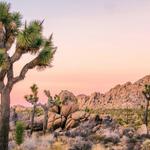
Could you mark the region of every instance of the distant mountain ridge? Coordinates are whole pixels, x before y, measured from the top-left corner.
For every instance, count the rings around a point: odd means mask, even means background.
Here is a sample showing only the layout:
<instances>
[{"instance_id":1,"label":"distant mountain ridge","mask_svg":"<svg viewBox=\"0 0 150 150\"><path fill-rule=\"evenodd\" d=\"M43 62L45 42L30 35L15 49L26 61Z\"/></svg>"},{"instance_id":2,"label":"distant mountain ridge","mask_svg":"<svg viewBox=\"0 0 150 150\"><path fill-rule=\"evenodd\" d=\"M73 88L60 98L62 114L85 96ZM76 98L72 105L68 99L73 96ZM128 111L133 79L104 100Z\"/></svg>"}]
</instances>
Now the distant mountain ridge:
<instances>
[{"instance_id":1,"label":"distant mountain ridge","mask_svg":"<svg viewBox=\"0 0 150 150\"><path fill-rule=\"evenodd\" d=\"M145 99L142 93L145 84L150 84L150 75L148 75L144 77L133 83L129 82L127 82L124 84L119 84L112 88L107 92L103 94L98 92L95 92L90 95L90 96L83 94L76 96L73 93L66 90L62 90L59 94L60 98L62 99L66 99L70 101L74 101L75 99L79 106L80 111L81 110L88 108L91 109L99 109L124 108L140 108L145 105L146 100ZM24 106L16 105L18 106L13 106L17 108L15 109L22 110L26 108Z\"/></svg>"},{"instance_id":2,"label":"distant mountain ridge","mask_svg":"<svg viewBox=\"0 0 150 150\"><path fill-rule=\"evenodd\" d=\"M145 99L142 93L143 88L144 90L144 85L146 84L150 84L150 75L148 75L144 77L133 83L129 82L125 82L127 83L121 85L119 84L114 87L104 94L103 94L96 92L93 93L89 96L87 96L83 94L77 96L79 106L81 107L79 108L90 108L94 109L103 108L140 108L140 107L145 105Z\"/></svg>"}]
</instances>

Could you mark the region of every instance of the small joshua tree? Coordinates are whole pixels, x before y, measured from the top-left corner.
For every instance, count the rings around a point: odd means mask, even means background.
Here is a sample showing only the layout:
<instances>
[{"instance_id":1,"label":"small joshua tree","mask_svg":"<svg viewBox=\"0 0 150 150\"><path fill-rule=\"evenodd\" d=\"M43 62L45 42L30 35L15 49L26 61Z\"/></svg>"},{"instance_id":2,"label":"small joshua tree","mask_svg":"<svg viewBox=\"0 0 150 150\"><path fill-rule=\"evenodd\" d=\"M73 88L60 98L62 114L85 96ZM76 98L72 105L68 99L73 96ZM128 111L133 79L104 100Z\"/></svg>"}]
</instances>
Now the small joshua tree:
<instances>
[{"instance_id":1,"label":"small joshua tree","mask_svg":"<svg viewBox=\"0 0 150 150\"><path fill-rule=\"evenodd\" d=\"M37 103L39 98L38 97L38 88L36 84L34 84L30 87L31 89L32 94L28 95L25 95L25 97L26 101L33 105L32 113L31 118L31 133L30 131L31 135L33 131L34 119L35 114L36 106Z\"/></svg>"},{"instance_id":2,"label":"small joshua tree","mask_svg":"<svg viewBox=\"0 0 150 150\"><path fill-rule=\"evenodd\" d=\"M24 126L22 122L17 122L16 125L15 140L18 145L19 145L23 143L24 137Z\"/></svg>"},{"instance_id":3,"label":"small joshua tree","mask_svg":"<svg viewBox=\"0 0 150 150\"><path fill-rule=\"evenodd\" d=\"M58 111L60 111L60 103L61 105L60 99L58 95L55 95L54 100L53 97L51 95L49 90L44 90L44 94L46 95L48 99L47 103L43 104L39 103L35 106L41 106L43 108L44 112L43 128L43 133L45 134L47 129L48 119L48 112L51 107L56 106L58 107Z\"/></svg>"},{"instance_id":4,"label":"small joshua tree","mask_svg":"<svg viewBox=\"0 0 150 150\"><path fill-rule=\"evenodd\" d=\"M148 111L150 99L150 85L145 85L145 88L142 92L145 97L147 102L146 105L144 116L144 125L145 123L147 127L148 125Z\"/></svg>"},{"instance_id":5,"label":"small joshua tree","mask_svg":"<svg viewBox=\"0 0 150 150\"><path fill-rule=\"evenodd\" d=\"M47 103L44 104L38 103L37 106L41 106L43 108L44 112L43 128L43 133L45 134L47 129L48 119L48 114L49 108L53 106L54 105L54 101L52 99L52 95L51 97L50 91L46 90L44 90L44 92L48 99Z\"/></svg>"}]
</instances>

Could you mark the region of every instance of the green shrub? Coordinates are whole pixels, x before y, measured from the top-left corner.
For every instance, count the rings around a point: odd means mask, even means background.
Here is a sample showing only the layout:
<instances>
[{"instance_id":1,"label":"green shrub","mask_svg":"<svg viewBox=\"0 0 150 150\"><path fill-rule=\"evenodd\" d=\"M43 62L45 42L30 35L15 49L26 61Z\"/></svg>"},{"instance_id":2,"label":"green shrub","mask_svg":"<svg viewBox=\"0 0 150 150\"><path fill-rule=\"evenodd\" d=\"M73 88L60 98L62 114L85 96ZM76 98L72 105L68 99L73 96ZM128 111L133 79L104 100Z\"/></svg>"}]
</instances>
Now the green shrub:
<instances>
[{"instance_id":1,"label":"green shrub","mask_svg":"<svg viewBox=\"0 0 150 150\"><path fill-rule=\"evenodd\" d=\"M17 122L16 125L15 139L15 140L18 145L19 145L23 143L24 137L24 124L21 122Z\"/></svg>"}]
</instances>

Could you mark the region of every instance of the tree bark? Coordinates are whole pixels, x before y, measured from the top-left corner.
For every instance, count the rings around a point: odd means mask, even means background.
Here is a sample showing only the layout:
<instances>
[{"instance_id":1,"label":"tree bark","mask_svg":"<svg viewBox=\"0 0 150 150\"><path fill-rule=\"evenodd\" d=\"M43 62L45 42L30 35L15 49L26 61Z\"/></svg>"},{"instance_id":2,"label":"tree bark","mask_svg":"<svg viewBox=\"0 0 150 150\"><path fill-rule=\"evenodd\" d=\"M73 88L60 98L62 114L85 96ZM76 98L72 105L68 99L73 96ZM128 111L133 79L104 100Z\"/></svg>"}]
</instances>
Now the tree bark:
<instances>
[{"instance_id":1,"label":"tree bark","mask_svg":"<svg viewBox=\"0 0 150 150\"><path fill-rule=\"evenodd\" d=\"M35 112L36 108L36 105L33 105L33 107L31 119L31 129L30 133L32 136L33 131L34 121Z\"/></svg>"},{"instance_id":2,"label":"tree bark","mask_svg":"<svg viewBox=\"0 0 150 150\"><path fill-rule=\"evenodd\" d=\"M8 150L9 132L9 125L10 109L10 90L7 88L8 89L4 88L1 93L1 108L0 123L0 150Z\"/></svg>"},{"instance_id":3,"label":"tree bark","mask_svg":"<svg viewBox=\"0 0 150 150\"><path fill-rule=\"evenodd\" d=\"M48 110L44 110L44 115L43 128L43 133L45 134L47 129L48 119Z\"/></svg>"},{"instance_id":4,"label":"tree bark","mask_svg":"<svg viewBox=\"0 0 150 150\"><path fill-rule=\"evenodd\" d=\"M144 125L145 123L147 127L148 125L148 112L149 104L149 100L147 100L147 103L145 111L144 120Z\"/></svg>"}]
</instances>

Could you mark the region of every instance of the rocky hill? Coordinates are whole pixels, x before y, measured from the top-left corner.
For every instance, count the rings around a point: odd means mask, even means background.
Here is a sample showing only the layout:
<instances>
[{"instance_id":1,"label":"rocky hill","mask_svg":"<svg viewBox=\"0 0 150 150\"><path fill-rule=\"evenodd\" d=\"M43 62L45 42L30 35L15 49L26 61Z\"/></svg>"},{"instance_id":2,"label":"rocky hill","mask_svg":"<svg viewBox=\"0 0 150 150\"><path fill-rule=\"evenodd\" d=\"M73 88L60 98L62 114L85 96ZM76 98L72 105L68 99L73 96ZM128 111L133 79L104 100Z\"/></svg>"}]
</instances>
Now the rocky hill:
<instances>
[{"instance_id":1,"label":"rocky hill","mask_svg":"<svg viewBox=\"0 0 150 150\"><path fill-rule=\"evenodd\" d=\"M103 108L139 108L144 105L145 101L142 91L144 87L145 84L150 84L150 75L148 75L139 80L134 83L128 82L122 85L119 84L114 87L104 94L99 93L97 92L93 93L89 96L82 94L77 96L79 107L83 109L88 108L94 109Z\"/></svg>"}]
</instances>

